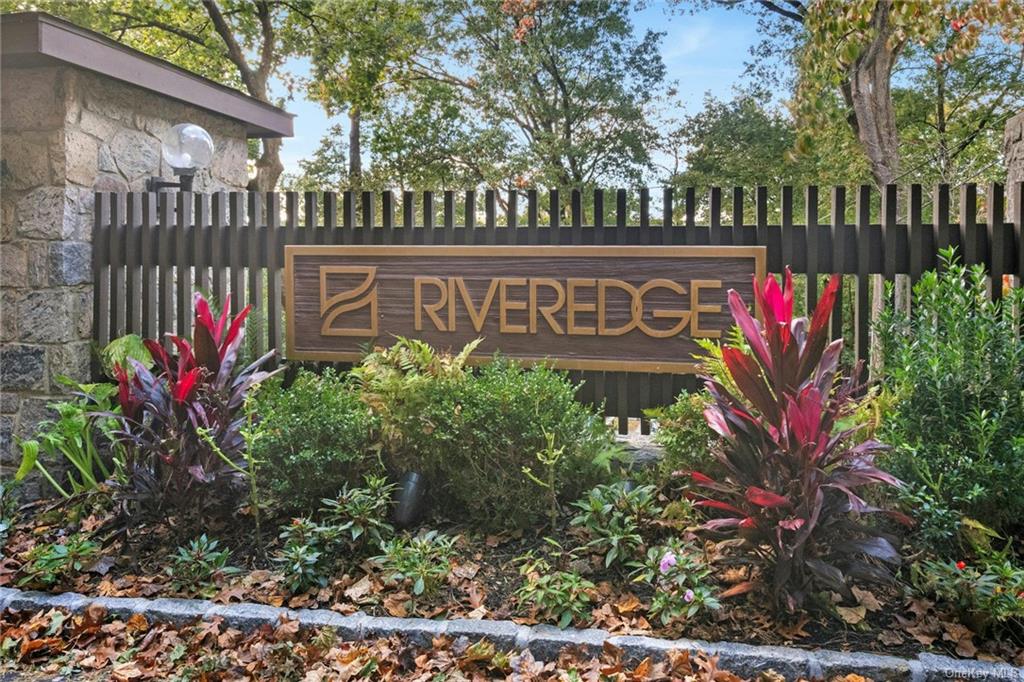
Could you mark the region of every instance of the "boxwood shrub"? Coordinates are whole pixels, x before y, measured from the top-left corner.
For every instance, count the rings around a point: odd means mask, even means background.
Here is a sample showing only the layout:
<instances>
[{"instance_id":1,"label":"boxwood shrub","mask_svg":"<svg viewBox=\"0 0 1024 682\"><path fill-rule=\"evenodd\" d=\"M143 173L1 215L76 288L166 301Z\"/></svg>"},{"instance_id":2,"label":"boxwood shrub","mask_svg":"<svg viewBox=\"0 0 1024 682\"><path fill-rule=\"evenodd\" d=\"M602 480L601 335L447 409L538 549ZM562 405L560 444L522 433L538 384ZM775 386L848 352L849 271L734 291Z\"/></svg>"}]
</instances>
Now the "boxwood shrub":
<instances>
[{"instance_id":1,"label":"boxwood shrub","mask_svg":"<svg viewBox=\"0 0 1024 682\"><path fill-rule=\"evenodd\" d=\"M255 410L260 419L262 435L253 446L260 465L261 484L267 485L284 508L310 510L319 507L322 498L334 496L345 484L358 484L365 473L380 466L372 448L375 438L376 420L347 376L327 367L321 375L302 369L289 387L276 380L260 388L255 398Z\"/></svg>"},{"instance_id":2,"label":"boxwood shrub","mask_svg":"<svg viewBox=\"0 0 1024 682\"><path fill-rule=\"evenodd\" d=\"M451 518L484 529L533 527L547 511L550 497L541 481L548 481L549 469L538 460L538 453L547 447L549 435L561 455L551 467L558 497L569 501L607 477L610 463L615 454L614 441L600 411L575 400L576 387L564 373L544 366L528 368L500 356L474 372L465 366L468 351L456 356L437 354L422 343L402 339L395 347L373 353L355 372L363 381L363 395L381 419L384 453L394 475L413 469L426 476L434 508Z\"/></svg>"}]
</instances>

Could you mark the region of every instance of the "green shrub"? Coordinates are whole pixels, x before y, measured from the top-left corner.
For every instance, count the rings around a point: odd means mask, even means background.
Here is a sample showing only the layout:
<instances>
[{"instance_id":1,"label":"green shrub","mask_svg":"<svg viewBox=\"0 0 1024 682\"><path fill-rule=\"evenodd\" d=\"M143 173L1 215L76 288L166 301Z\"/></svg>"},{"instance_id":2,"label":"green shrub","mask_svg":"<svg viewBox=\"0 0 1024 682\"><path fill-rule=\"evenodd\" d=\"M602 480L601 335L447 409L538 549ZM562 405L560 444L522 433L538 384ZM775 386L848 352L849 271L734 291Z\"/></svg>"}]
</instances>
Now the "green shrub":
<instances>
[{"instance_id":1,"label":"green shrub","mask_svg":"<svg viewBox=\"0 0 1024 682\"><path fill-rule=\"evenodd\" d=\"M961 618L981 635L992 626L1010 619L1024 618L1024 568L1014 564L1007 551L969 563L962 561L925 561L912 566L912 581L918 591L953 607Z\"/></svg>"},{"instance_id":2,"label":"green shrub","mask_svg":"<svg viewBox=\"0 0 1024 682\"><path fill-rule=\"evenodd\" d=\"M329 367L320 375L302 369L292 385L285 390L280 382L265 385L256 393L254 410L261 420L261 437L254 445L256 458L261 464L261 478L283 505L292 509L312 510L324 497L333 497L345 484L358 482L376 463L371 447L375 421L347 379Z\"/></svg>"},{"instance_id":3,"label":"green shrub","mask_svg":"<svg viewBox=\"0 0 1024 682\"><path fill-rule=\"evenodd\" d=\"M893 395L894 407L882 427L882 439L894 447L886 458L889 469L914 487L926 489L935 509L948 509L1004 531L1024 519L1024 339L1020 338L1014 312L1024 305L1024 291L1018 291L998 304L988 300L985 272L980 266L968 269L957 263L952 251L946 251L940 273L926 273L914 288L911 316L888 309L878 325L883 350L885 387Z\"/></svg>"},{"instance_id":4,"label":"green shrub","mask_svg":"<svg viewBox=\"0 0 1024 682\"><path fill-rule=\"evenodd\" d=\"M703 413L708 404L708 397L704 392L692 393L683 392L672 405L647 411L648 415L657 420L658 426L654 436L655 441L663 448L664 456L657 465L656 480L663 485L677 472L702 471L714 466L714 459L710 452L717 437L708 426Z\"/></svg>"},{"instance_id":5,"label":"green shrub","mask_svg":"<svg viewBox=\"0 0 1024 682\"><path fill-rule=\"evenodd\" d=\"M387 521L393 502L393 495L397 486L388 482L384 476L367 476L365 488L350 487L346 484L335 498L325 499L321 508L331 525L337 527L342 534L346 536L349 547L354 548L365 543L378 547L393 534L394 529Z\"/></svg>"},{"instance_id":6,"label":"green shrub","mask_svg":"<svg viewBox=\"0 0 1024 682\"><path fill-rule=\"evenodd\" d=\"M531 527L550 509L550 496L539 493L536 475L527 470L538 466L537 454L554 442L562 452L543 478L553 480L559 499L573 499L605 476L615 451L611 434L599 411L575 401L576 388L563 373L542 366L527 370L509 359L497 358L474 374L464 366L472 345L455 356L434 353L427 345L402 339L393 348L372 353L355 372L362 382L364 399L379 416L383 445L389 466L395 474L412 469L426 476L434 506L451 515L482 528Z\"/></svg>"}]
</instances>

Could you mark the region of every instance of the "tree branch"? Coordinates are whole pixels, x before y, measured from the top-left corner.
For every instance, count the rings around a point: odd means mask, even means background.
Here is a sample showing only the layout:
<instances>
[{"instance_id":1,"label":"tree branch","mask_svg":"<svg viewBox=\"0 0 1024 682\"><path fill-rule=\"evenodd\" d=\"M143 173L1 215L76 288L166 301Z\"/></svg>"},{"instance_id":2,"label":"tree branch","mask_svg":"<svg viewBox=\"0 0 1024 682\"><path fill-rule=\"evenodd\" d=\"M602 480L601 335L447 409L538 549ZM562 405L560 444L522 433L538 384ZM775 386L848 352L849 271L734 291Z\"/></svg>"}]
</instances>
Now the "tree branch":
<instances>
[{"instance_id":1,"label":"tree branch","mask_svg":"<svg viewBox=\"0 0 1024 682\"><path fill-rule=\"evenodd\" d=\"M267 101L266 88L259 88L254 74L246 59L243 51L229 26L215 0L202 0L202 1L218 35L220 36L228 51L228 57L238 70L242 81L251 95L263 101Z\"/></svg>"}]
</instances>

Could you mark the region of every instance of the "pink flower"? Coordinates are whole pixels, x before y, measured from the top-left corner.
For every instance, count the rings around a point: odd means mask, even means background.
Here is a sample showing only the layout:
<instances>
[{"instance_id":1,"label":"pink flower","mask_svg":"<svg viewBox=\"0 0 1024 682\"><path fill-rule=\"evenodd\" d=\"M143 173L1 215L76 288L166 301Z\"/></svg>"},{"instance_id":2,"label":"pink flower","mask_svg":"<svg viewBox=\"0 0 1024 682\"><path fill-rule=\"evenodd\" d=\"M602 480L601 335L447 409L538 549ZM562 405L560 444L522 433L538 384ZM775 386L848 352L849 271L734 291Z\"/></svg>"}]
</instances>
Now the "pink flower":
<instances>
[{"instance_id":1,"label":"pink flower","mask_svg":"<svg viewBox=\"0 0 1024 682\"><path fill-rule=\"evenodd\" d=\"M683 597L685 602L689 603L693 601L695 597L695 595L692 589L687 589Z\"/></svg>"},{"instance_id":2,"label":"pink flower","mask_svg":"<svg viewBox=\"0 0 1024 682\"><path fill-rule=\"evenodd\" d=\"M659 568L660 572L663 574L667 573L677 562L677 557L671 550L666 552L660 561Z\"/></svg>"}]
</instances>

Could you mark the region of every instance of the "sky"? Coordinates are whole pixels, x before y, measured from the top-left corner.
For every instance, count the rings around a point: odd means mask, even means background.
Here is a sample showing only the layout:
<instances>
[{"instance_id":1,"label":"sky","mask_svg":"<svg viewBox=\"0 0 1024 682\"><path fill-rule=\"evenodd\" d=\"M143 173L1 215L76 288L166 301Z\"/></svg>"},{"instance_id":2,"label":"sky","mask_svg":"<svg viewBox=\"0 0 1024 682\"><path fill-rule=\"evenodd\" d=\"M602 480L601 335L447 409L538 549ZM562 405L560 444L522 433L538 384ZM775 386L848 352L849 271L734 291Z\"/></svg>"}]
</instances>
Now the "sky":
<instances>
[{"instance_id":1,"label":"sky","mask_svg":"<svg viewBox=\"0 0 1024 682\"><path fill-rule=\"evenodd\" d=\"M758 40L756 18L740 11L717 8L695 14L672 12L665 3L654 1L649 6L633 15L635 30L642 35L647 29L666 32L661 42L661 54L667 70L667 81L677 83L682 109L676 114L691 114L699 111L706 92L721 98L729 98L741 80L745 62L749 57L749 47ZM321 139L334 124L347 125L344 117L329 118L318 103L305 99L301 89L296 89L294 99L285 103L285 108L296 116L294 137L285 140L282 149L282 159L287 173L296 174L300 171L298 162L313 155ZM284 69L300 77L308 74L310 67L307 59L295 59L287 62Z\"/></svg>"}]
</instances>

